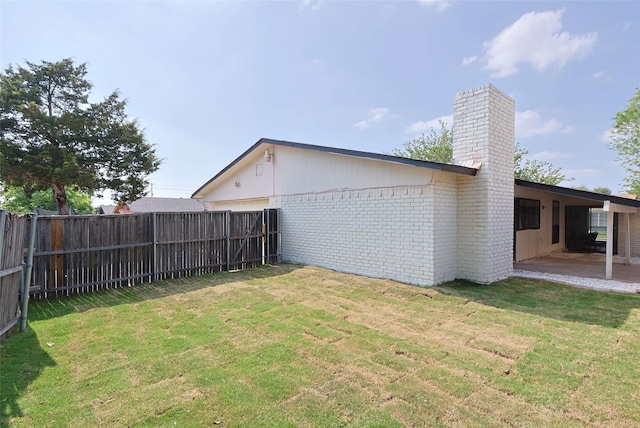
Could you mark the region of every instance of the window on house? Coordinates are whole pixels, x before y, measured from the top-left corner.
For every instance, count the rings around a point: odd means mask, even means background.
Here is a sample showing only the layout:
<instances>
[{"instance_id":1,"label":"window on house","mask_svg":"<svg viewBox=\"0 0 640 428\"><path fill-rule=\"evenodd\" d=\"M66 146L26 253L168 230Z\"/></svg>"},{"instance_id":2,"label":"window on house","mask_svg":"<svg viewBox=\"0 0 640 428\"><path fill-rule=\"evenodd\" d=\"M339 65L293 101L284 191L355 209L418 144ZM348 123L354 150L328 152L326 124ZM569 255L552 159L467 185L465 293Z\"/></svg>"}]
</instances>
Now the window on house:
<instances>
[{"instance_id":1,"label":"window on house","mask_svg":"<svg viewBox=\"0 0 640 428\"><path fill-rule=\"evenodd\" d=\"M519 198L515 198L515 216L516 230L536 229L540 229L540 201L531 199Z\"/></svg>"},{"instance_id":2,"label":"window on house","mask_svg":"<svg viewBox=\"0 0 640 428\"><path fill-rule=\"evenodd\" d=\"M599 241L606 241L607 223L607 213L601 208L589 208L589 231L592 233L598 233L596 240Z\"/></svg>"},{"instance_id":3,"label":"window on house","mask_svg":"<svg viewBox=\"0 0 640 428\"><path fill-rule=\"evenodd\" d=\"M554 200L552 203L552 244L559 243L560 233L560 205L559 201Z\"/></svg>"}]
</instances>

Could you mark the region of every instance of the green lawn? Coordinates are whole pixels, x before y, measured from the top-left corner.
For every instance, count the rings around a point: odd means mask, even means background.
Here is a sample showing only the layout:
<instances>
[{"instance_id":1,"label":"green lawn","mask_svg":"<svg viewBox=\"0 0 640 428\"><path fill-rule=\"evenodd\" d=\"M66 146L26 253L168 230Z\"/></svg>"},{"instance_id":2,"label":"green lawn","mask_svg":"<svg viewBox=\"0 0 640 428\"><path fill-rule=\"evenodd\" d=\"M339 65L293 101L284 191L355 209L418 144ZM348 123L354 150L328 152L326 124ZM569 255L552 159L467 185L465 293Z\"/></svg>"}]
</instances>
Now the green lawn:
<instances>
[{"instance_id":1,"label":"green lawn","mask_svg":"<svg viewBox=\"0 0 640 428\"><path fill-rule=\"evenodd\" d=\"M157 426L355 426L638 426L640 417L640 296L598 292L516 277L487 287L459 282L436 288L422 288L315 268L284 265L135 287L54 301L31 302L29 331L15 334L0 344L0 424L22 427Z\"/></svg>"}]
</instances>

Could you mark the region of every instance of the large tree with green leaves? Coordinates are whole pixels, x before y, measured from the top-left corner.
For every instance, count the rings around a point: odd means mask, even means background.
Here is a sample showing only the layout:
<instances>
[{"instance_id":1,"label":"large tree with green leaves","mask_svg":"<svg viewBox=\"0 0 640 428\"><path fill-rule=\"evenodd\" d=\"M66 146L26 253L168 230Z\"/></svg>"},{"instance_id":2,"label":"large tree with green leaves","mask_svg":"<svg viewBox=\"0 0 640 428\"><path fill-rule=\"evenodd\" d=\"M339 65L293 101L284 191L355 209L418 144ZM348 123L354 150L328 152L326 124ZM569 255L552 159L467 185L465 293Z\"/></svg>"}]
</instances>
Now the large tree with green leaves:
<instances>
[{"instance_id":1,"label":"large tree with green leaves","mask_svg":"<svg viewBox=\"0 0 640 428\"><path fill-rule=\"evenodd\" d=\"M100 102L90 103L92 84L88 81L86 64L76 65L71 58L56 62L26 63L26 66L9 66L0 76L0 179L5 185L22 188L28 196L39 190L50 189L58 212L66 215L69 211L67 188L75 185L81 191L90 193L111 188L115 200L135 200L144 195L148 183L147 176L158 169L160 163L152 145L148 143L137 121L129 119L125 112L126 102L116 90Z\"/></svg>"},{"instance_id":2,"label":"large tree with green leaves","mask_svg":"<svg viewBox=\"0 0 640 428\"><path fill-rule=\"evenodd\" d=\"M522 147L516 142L514 161L514 172L515 178L528 181L553 185L557 185L564 181L573 181L573 178L569 178L561 172L561 168L552 166L551 162L528 159L524 158L530 152Z\"/></svg>"},{"instance_id":3,"label":"large tree with green leaves","mask_svg":"<svg viewBox=\"0 0 640 428\"><path fill-rule=\"evenodd\" d=\"M9 187L3 190L3 200L0 204L0 208L9 211L19 213L28 213L32 212L37 208L56 212L57 208L51 195L51 191L49 189L36 191L29 195L20 187ZM90 214L94 212L90 194L80 191L77 187L73 186L66 189L67 198L70 206L76 214Z\"/></svg>"},{"instance_id":4,"label":"large tree with green leaves","mask_svg":"<svg viewBox=\"0 0 640 428\"><path fill-rule=\"evenodd\" d=\"M597 187L592 190L593 192L607 195L611 195L612 193L612 192L609 188L602 186L601 187Z\"/></svg>"},{"instance_id":5,"label":"large tree with green leaves","mask_svg":"<svg viewBox=\"0 0 640 428\"><path fill-rule=\"evenodd\" d=\"M420 136L403 144L403 149L396 148L391 151L393 155L407 158L425 160L442 163L451 163L453 158L453 135L451 130L447 128L446 124L440 119L440 130L439 134L434 128L431 128L429 133Z\"/></svg>"},{"instance_id":6,"label":"large tree with green leaves","mask_svg":"<svg viewBox=\"0 0 640 428\"><path fill-rule=\"evenodd\" d=\"M628 174L625 180L627 190L637 195L640 195L640 88L638 88L625 109L617 113L613 118L614 124L611 130L611 136L609 147L617 151L618 157L621 161Z\"/></svg>"},{"instance_id":7,"label":"large tree with green leaves","mask_svg":"<svg viewBox=\"0 0 640 428\"><path fill-rule=\"evenodd\" d=\"M393 155L397 156L443 163L451 163L453 159L453 132L440 120L440 134L433 129L427 134L423 134L419 137L404 144L402 149L397 148L392 151ZM553 185L557 185L563 181L570 181L574 178L568 178L561 172L561 168L556 168L550 162L528 159L524 158L530 151L521 147L516 142L514 161L514 170L515 178L535 182Z\"/></svg>"}]
</instances>

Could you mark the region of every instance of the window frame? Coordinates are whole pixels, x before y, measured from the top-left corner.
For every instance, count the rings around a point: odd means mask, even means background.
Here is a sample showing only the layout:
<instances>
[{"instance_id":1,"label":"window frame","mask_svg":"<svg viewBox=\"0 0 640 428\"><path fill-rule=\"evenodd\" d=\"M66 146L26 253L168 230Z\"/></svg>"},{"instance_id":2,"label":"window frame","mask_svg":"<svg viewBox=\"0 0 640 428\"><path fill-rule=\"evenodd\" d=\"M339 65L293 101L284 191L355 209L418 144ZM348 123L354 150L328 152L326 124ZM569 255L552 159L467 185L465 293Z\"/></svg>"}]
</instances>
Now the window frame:
<instances>
[{"instance_id":1,"label":"window frame","mask_svg":"<svg viewBox=\"0 0 640 428\"><path fill-rule=\"evenodd\" d=\"M560 209L561 209L560 205L560 201L556 200L552 200L552 239L551 244L558 244L560 241Z\"/></svg>"},{"instance_id":2,"label":"window frame","mask_svg":"<svg viewBox=\"0 0 640 428\"><path fill-rule=\"evenodd\" d=\"M516 231L529 230L540 230L541 205L541 201L536 199L520 198L515 198L514 207L514 213L515 229Z\"/></svg>"}]
</instances>

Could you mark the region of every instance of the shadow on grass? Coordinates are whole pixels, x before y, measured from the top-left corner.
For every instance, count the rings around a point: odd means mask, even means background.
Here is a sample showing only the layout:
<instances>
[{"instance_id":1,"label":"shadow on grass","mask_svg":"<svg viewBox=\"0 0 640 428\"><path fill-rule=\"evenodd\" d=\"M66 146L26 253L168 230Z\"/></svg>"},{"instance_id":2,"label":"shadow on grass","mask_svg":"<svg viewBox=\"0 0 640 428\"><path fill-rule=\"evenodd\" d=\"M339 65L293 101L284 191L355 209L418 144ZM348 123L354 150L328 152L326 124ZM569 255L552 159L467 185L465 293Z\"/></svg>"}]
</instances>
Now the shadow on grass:
<instances>
[{"instance_id":1,"label":"shadow on grass","mask_svg":"<svg viewBox=\"0 0 640 428\"><path fill-rule=\"evenodd\" d=\"M275 277L287 274L300 267L295 265L278 265L276 266L267 266L232 272L222 272L193 277L160 281L155 283L141 284L129 287L113 289L52 299L32 300L29 304L29 321L35 321L46 320L76 312L82 312L95 308L108 307L145 301L222 285L240 281L245 282L268 277Z\"/></svg>"},{"instance_id":2,"label":"shadow on grass","mask_svg":"<svg viewBox=\"0 0 640 428\"><path fill-rule=\"evenodd\" d=\"M40 376L46 367L52 367L57 364L41 346L34 330L29 328L24 332L17 332L0 344L0 426L9 426L8 419L14 417L22 417L23 413L18 404L18 399L32 382Z\"/></svg>"},{"instance_id":3,"label":"shadow on grass","mask_svg":"<svg viewBox=\"0 0 640 428\"><path fill-rule=\"evenodd\" d=\"M462 297L475 302L499 308L522 312L563 321L571 321L617 328L625 323L629 317L630 312L635 309L640 309L640 296L622 293L591 290L534 279L512 277L489 285L481 285L459 280L447 283L436 288L445 294Z\"/></svg>"}]
</instances>

